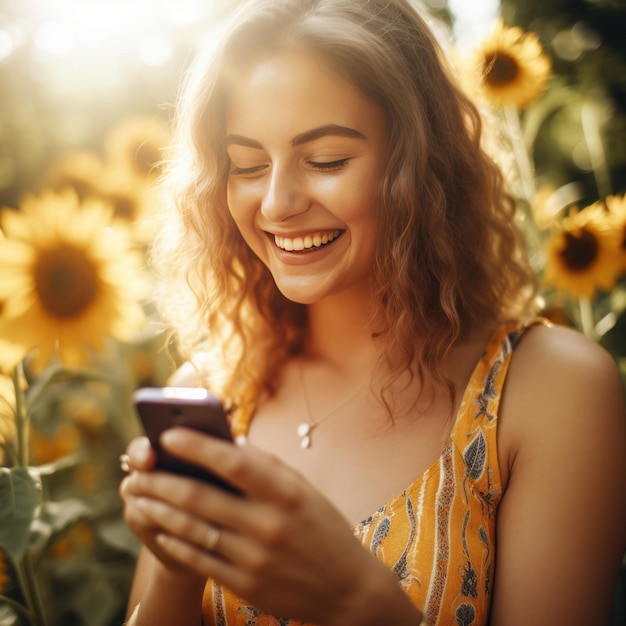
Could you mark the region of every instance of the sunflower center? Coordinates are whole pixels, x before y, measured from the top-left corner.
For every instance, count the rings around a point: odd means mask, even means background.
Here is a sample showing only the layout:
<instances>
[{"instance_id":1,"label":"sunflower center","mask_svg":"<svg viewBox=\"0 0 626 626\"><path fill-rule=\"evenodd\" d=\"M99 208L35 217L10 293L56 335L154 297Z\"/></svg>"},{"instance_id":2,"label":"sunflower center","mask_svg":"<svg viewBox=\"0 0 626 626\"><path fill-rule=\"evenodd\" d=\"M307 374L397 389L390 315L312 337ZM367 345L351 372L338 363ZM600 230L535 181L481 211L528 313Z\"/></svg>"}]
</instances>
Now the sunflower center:
<instances>
[{"instance_id":1,"label":"sunflower center","mask_svg":"<svg viewBox=\"0 0 626 626\"><path fill-rule=\"evenodd\" d=\"M597 257L599 250L598 242L594 234L585 229L581 229L577 234L570 232L564 233L565 245L560 255L564 263L570 270L577 271L583 270L591 266Z\"/></svg>"},{"instance_id":2,"label":"sunflower center","mask_svg":"<svg viewBox=\"0 0 626 626\"><path fill-rule=\"evenodd\" d=\"M99 277L96 264L86 255L84 250L66 244L62 244L57 247L43 252L39 257L34 272L35 288L42 307L51 315L58 318L69 318L78 316L93 303L98 293Z\"/></svg>"},{"instance_id":3,"label":"sunflower center","mask_svg":"<svg viewBox=\"0 0 626 626\"><path fill-rule=\"evenodd\" d=\"M505 85L514 81L518 75L519 71L519 66L516 60L507 54L499 52L495 52L486 56L484 61L485 79L489 84L497 86Z\"/></svg>"}]
</instances>

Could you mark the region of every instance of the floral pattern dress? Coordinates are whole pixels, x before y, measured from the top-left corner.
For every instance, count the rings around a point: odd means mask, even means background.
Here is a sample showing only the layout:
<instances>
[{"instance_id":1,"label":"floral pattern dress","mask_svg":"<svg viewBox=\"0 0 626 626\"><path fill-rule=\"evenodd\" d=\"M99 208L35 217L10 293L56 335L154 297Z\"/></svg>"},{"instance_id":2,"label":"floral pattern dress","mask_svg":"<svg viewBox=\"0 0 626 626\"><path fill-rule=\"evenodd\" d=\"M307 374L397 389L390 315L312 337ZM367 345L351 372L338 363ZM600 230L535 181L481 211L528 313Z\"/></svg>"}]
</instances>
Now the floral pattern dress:
<instances>
[{"instance_id":1,"label":"floral pattern dress","mask_svg":"<svg viewBox=\"0 0 626 626\"><path fill-rule=\"evenodd\" d=\"M492 336L465 389L453 428L439 458L404 491L354 528L355 537L394 572L402 588L414 604L422 610L431 624L438 626L483 626L488 623L494 573L496 517L502 489L496 442L499 403L513 348L526 327L515 323L500 326ZM302 626L300 621L273 617L263 613L212 581L208 581L203 598L204 622L206 626Z\"/></svg>"}]
</instances>

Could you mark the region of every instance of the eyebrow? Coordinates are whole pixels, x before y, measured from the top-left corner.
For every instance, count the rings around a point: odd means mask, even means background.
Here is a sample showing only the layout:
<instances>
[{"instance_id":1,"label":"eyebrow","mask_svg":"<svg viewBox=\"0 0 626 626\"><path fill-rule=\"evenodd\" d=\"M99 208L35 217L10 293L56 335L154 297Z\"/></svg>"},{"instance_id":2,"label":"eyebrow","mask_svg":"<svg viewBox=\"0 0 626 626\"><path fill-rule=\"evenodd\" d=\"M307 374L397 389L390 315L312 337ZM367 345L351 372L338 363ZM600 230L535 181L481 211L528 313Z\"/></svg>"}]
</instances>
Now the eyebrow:
<instances>
[{"instance_id":1,"label":"eyebrow","mask_svg":"<svg viewBox=\"0 0 626 626\"><path fill-rule=\"evenodd\" d=\"M292 139L291 143L293 147L299 146L321 138L327 136L336 136L360 139L365 141L366 137L359 131L355 129L334 124L328 124L304 132L297 135ZM262 144L255 140L247 137L235 134L229 134L226 138L226 144L231 145L235 144L256 149L263 149Z\"/></svg>"}]
</instances>

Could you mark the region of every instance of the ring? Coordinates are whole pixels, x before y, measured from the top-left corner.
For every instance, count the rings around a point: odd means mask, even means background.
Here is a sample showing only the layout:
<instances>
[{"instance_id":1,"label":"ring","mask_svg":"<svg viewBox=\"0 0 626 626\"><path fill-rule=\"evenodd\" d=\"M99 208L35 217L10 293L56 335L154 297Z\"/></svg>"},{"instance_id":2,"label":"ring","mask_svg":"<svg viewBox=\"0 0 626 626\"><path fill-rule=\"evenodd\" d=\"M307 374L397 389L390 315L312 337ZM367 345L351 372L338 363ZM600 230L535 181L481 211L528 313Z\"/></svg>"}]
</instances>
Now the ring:
<instances>
[{"instance_id":1,"label":"ring","mask_svg":"<svg viewBox=\"0 0 626 626\"><path fill-rule=\"evenodd\" d=\"M207 530L205 537L204 545L210 552L214 552L216 549L221 536L221 531L218 527L212 526Z\"/></svg>"},{"instance_id":2,"label":"ring","mask_svg":"<svg viewBox=\"0 0 626 626\"><path fill-rule=\"evenodd\" d=\"M129 455L124 453L120 455L119 459L120 465L121 470L124 472L129 472L131 468L130 467L130 459Z\"/></svg>"}]
</instances>

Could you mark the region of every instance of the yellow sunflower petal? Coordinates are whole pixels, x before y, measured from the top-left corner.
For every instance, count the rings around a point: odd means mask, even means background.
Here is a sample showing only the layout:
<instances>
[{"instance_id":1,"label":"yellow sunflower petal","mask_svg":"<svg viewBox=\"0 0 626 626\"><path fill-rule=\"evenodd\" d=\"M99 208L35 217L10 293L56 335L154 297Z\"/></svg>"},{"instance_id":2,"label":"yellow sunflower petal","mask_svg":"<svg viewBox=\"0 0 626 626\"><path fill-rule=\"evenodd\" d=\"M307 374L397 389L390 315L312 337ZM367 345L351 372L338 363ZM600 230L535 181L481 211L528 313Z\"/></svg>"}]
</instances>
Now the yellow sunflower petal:
<instances>
[{"instance_id":1,"label":"yellow sunflower petal","mask_svg":"<svg viewBox=\"0 0 626 626\"><path fill-rule=\"evenodd\" d=\"M622 270L626 271L626 194L619 196L615 195L609 196L605 200L610 216L614 223L618 233L619 239L619 251L621 262L621 266Z\"/></svg>"}]
</instances>

